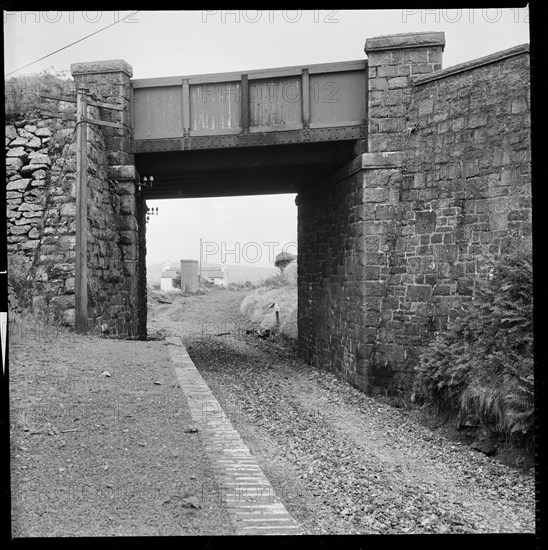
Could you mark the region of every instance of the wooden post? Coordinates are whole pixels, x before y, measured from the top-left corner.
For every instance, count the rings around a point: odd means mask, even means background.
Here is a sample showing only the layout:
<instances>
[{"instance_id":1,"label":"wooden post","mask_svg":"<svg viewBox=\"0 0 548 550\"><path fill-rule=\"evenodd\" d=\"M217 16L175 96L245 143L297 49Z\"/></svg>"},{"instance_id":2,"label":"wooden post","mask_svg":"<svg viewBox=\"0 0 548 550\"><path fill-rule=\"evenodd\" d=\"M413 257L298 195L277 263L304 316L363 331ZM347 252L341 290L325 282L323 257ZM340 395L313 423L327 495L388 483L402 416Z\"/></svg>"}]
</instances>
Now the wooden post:
<instances>
[{"instance_id":1,"label":"wooden post","mask_svg":"<svg viewBox=\"0 0 548 550\"><path fill-rule=\"evenodd\" d=\"M77 92L77 111L76 115L77 125L76 131L77 137L76 182L76 247L75 270L75 332L82 334L87 333L88 315L87 240L87 121L87 96L88 88L80 86Z\"/></svg>"}]
</instances>

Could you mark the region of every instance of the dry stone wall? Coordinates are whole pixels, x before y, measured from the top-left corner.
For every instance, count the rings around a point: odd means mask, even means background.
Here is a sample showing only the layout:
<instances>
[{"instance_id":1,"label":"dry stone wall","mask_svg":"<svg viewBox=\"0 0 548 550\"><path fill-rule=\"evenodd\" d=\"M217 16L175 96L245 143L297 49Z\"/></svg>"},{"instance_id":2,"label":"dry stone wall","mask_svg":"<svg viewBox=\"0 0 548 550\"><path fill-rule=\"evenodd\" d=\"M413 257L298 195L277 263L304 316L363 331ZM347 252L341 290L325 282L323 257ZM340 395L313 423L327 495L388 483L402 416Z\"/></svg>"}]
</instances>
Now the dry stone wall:
<instances>
[{"instance_id":1,"label":"dry stone wall","mask_svg":"<svg viewBox=\"0 0 548 550\"><path fill-rule=\"evenodd\" d=\"M7 248L10 271L20 287L29 287L29 295L19 297L24 300L34 295L34 307L52 306L66 322L70 322L71 315L64 312L73 304L75 227L74 208L74 160L70 150L74 124L62 124L59 119L23 120L5 126L6 154L6 178Z\"/></svg>"}]
</instances>

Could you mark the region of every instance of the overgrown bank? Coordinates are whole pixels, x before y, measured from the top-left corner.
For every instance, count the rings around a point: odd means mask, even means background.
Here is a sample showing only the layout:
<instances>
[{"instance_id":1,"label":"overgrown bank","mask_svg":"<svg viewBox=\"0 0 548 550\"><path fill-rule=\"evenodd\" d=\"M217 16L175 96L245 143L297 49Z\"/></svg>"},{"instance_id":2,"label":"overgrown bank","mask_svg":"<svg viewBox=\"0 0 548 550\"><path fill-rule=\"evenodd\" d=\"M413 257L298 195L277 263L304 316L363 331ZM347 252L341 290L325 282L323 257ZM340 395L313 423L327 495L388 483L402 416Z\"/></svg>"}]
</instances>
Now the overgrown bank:
<instances>
[{"instance_id":1,"label":"overgrown bank","mask_svg":"<svg viewBox=\"0 0 548 550\"><path fill-rule=\"evenodd\" d=\"M502 256L494 267L490 281L478 286L475 297L448 326L425 350L421 356L414 387L416 397L443 413L452 412L460 426L471 428L482 428L512 442L533 448L534 412L533 299L533 275L531 253L524 253Z\"/></svg>"},{"instance_id":2,"label":"overgrown bank","mask_svg":"<svg viewBox=\"0 0 548 550\"><path fill-rule=\"evenodd\" d=\"M262 285L246 296L241 304L240 309L243 314L254 323L265 329L276 331L296 343L298 335L297 328L297 265L294 261L277 274L265 280Z\"/></svg>"}]
</instances>

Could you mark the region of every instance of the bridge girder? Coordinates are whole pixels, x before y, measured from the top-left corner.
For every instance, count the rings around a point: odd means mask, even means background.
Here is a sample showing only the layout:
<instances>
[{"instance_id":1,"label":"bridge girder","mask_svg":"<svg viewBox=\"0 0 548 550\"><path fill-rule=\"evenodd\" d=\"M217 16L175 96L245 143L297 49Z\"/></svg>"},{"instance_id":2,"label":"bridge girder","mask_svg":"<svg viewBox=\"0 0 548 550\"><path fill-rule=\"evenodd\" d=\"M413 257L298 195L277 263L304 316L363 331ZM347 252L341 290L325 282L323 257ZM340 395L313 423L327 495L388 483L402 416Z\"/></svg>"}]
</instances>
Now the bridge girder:
<instances>
[{"instance_id":1,"label":"bridge girder","mask_svg":"<svg viewBox=\"0 0 548 550\"><path fill-rule=\"evenodd\" d=\"M355 140L327 143L313 143L281 145L274 145L267 147L245 147L225 149L148 153L135 154L135 163L141 179L145 177L154 176L153 187L143 187L146 199L179 198L187 198L285 193L296 193L313 185L354 158Z\"/></svg>"}]
</instances>

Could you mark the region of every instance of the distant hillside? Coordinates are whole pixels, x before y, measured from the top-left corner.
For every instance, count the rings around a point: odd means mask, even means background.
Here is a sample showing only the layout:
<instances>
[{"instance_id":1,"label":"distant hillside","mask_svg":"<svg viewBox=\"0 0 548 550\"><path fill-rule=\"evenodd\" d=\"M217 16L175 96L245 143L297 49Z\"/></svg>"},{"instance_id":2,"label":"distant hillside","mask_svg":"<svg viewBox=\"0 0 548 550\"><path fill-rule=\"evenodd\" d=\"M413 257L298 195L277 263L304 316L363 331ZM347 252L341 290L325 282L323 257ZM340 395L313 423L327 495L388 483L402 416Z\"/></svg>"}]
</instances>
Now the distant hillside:
<instances>
[{"instance_id":1,"label":"distant hillside","mask_svg":"<svg viewBox=\"0 0 548 550\"><path fill-rule=\"evenodd\" d=\"M228 282L243 283L247 281L254 282L258 282L277 273L279 269L273 268L249 266L240 265L236 266L231 265L227 265ZM159 284L161 274L163 270L163 263L147 265L147 280L148 284ZM202 266L204 270L220 269L221 265L217 264L203 263ZM171 261L171 269L180 269L180 262L176 261Z\"/></svg>"}]
</instances>

